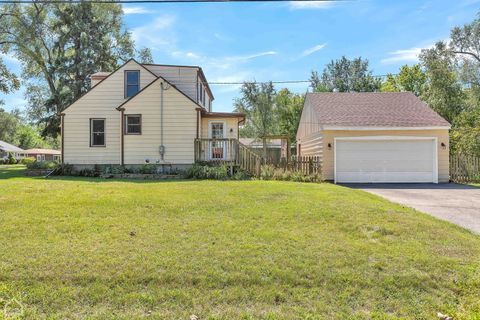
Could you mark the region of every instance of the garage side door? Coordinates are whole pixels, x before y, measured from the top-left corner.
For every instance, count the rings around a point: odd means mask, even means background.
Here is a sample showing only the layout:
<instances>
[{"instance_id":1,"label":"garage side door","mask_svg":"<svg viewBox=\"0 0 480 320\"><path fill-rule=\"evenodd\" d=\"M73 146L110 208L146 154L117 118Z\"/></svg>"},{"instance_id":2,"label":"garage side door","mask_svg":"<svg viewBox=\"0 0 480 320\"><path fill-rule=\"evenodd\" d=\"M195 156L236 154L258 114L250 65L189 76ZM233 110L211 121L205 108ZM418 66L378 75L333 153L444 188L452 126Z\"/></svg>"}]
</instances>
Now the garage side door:
<instances>
[{"instance_id":1,"label":"garage side door","mask_svg":"<svg viewBox=\"0 0 480 320\"><path fill-rule=\"evenodd\" d=\"M335 161L336 171L336 182L351 183L406 183L437 182L436 171L436 167L435 144L434 140L336 140L336 157Z\"/></svg>"}]
</instances>

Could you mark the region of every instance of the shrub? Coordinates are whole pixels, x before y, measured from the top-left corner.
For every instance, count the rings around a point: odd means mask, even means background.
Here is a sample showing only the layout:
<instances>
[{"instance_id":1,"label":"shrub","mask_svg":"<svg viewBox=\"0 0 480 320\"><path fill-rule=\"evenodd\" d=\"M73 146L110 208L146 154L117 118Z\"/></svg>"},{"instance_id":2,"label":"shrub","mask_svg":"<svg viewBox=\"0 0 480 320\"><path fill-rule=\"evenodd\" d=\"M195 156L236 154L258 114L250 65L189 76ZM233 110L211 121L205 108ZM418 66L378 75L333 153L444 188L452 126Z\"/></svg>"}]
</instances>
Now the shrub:
<instances>
[{"instance_id":1,"label":"shrub","mask_svg":"<svg viewBox=\"0 0 480 320\"><path fill-rule=\"evenodd\" d=\"M1 165L5 164L6 160L7 159L0 158L0 165Z\"/></svg>"},{"instance_id":2,"label":"shrub","mask_svg":"<svg viewBox=\"0 0 480 320\"><path fill-rule=\"evenodd\" d=\"M272 179L274 175L275 167L271 165L262 165L260 169L260 179L263 180L270 180Z\"/></svg>"},{"instance_id":3,"label":"shrub","mask_svg":"<svg viewBox=\"0 0 480 320\"><path fill-rule=\"evenodd\" d=\"M234 180L247 180L251 178L249 174L246 172L242 170L237 170L233 176L231 177L233 181Z\"/></svg>"},{"instance_id":4,"label":"shrub","mask_svg":"<svg viewBox=\"0 0 480 320\"><path fill-rule=\"evenodd\" d=\"M99 172L94 169L85 168L85 169L80 170L79 175L79 176L90 177L98 177L100 176Z\"/></svg>"},{"instance_id":5,"label":"shrub","mask_svg":"<svg viewBox=\"0 0 480 320\"><path fill-rule=\"evenodd\" d=\"M73 175L74 172L73 165L69 164L59 164L55 172L55 175L63 175L68 176Z\"/></svg>"},{"instance_id":6,"label":"shrub","mask_svg":"<svg viewBox=\"0 0 480 320\"><path fill-rule=\"evenodd\" d=\"M139 170L140 173L145 174L151 174L156 173L157 169L157 168L154 164L150 164L148 163L143 165L142 165Z\"/></svg>"},{"instance_id":7,"label":"shrub","mask_svg":"<svg viewBox=\"0 0 480 320\"><path fill-rule=\"evenodd\" d=\"M14 157L12 153L9 153L8 156L8 164L15 164L17 163L17 159Z\"/></svg>"},{"instance_id":8,"label":"shrub","mask_svg":"<svg viewBox=\"0 0 480 320\"><path fill-rule=\"evenodd\" d=\"M32 157L24 157L26 158L22 158L20 161L21 164L26 165L30 164L36 161L36 159Z\"/></svg>"},{"instance_id":9,"label":"shrub","mask_svg":"<svg viewBox=\"0 0 480 320\"><path fill-rule=\"evenodd\" d=\"M58 165L56 162L52 161L34 161L34 162L27 164L27 168L30 169L55 169Z\"/></svg>"},{"instance_id":10,"label":"shrub","mask_svg":"<svg viewBox=\"0 0 480 320\"><path fill-rule=\"evenodd\" d=\"M216 166L212 166L197 164L195 164L186 170L186 177L196 179L210 179L225 180L229 178L229 171L227 165Z\"/></svg>"}]
</instances>

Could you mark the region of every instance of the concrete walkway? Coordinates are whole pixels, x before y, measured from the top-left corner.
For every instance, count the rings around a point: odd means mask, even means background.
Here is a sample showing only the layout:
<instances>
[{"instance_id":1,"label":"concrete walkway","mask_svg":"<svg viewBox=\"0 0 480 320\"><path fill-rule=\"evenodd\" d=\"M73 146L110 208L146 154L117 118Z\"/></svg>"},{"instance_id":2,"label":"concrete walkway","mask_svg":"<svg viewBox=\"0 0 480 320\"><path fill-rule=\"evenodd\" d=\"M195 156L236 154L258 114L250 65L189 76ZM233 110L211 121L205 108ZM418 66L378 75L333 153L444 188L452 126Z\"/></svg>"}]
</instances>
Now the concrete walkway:
<instances>
[{"instance_id":1,"label":"concrete walkway","mask_svg":"<svg viewBox=\"0 0 480 320\"><path fill-rule=\"evenodd\" d=\"M446 220L473 231L480 234L480 188L452 183L447 184L354 184L344 185L349 187L363 190L383 197L391 201L396 202L429 214L440 219Z\"/></svg>"}]
</instances>

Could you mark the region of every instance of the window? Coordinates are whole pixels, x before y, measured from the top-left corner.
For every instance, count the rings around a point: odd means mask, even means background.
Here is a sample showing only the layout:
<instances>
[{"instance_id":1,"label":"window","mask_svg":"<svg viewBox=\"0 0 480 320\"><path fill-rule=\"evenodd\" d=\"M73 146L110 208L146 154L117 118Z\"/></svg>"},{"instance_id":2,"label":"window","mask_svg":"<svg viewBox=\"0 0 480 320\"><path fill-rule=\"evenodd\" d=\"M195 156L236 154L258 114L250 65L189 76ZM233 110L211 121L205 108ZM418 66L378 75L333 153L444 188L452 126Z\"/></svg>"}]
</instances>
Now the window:
<instances>
[{"instance_id":1,"label":"window","mask_svg":"<svg viewBox=\"0 0 480 320\"><path fill-rule=\"evenodd\" d=\"M37 161L42 162L40 161L45 161L45 155L41 154L37 154L36 159L37 157Z\"/></svg>"},{"instance_id":2,"label":"window","mask_svg":"<svg viewBox=\"0 0 480 320\"><path fill-rule=\"evenodd\" d=\"M200 95L199 102L201 103L203 100L203 94L202 96L203 92L203 87L201 83L200 85Z\"/></svg>"},{"instance_id":3,"label":"window","mask_svg":"<svg viewBox=\"0 0 480 320\"><path fill-rule=\"evenodd\" d=\"M220 139L224 138L224 124L221 122L217 122L219 123L211 123L211 138L216 139Z\"/></svg>"},{"instance_id":4,"label":"window","mask_svg":"<svg viewBox=\"0 0 480 320\"><path fill-rule=\"evenodd\" d=\"M53 160L57 162L60 162L61 160L61 156L59 155L53 155Z\"/></svg>"},{"instance_id":5,"label":"window","mask_svg":"<svg viewBox=\"0 0 480 320\"><path fill-rule=\"evenodd\" d=\"M203 98L202 103L205 107L205 99L206 95L205 92L205 88L203 91Z\"/></svg>"},{"instance_id":6,"label":"window","mask_svg":"<svg viewBox=\"0 0 480 320\"><path fill-rule=\"evenodd\" d=\"M138 71L126 71L125 74L125 97L127 98L132 96L136 94L139 90L140 85L139 87L140 72Z\"/></svg>"},{"instance_id":7,"label":"window","mask_svg":"<svg viewBox=\"0 0 480 320\"><path fill-rule=\"evenodd\" d=\"M90 119L90 130L91 134L90 141L90 146L93 147L100 147L105 146L105 119Z\"/></svg>"},{"instance_id":8,"label":"window","mask_svg":"<svg viewBox=\"0 0 480 320\"><path fill-rule=\"evenodd\" d=\"M141 134L141 115L126 115L125 118L125 134Z\"/></svg>"}]
</instances>

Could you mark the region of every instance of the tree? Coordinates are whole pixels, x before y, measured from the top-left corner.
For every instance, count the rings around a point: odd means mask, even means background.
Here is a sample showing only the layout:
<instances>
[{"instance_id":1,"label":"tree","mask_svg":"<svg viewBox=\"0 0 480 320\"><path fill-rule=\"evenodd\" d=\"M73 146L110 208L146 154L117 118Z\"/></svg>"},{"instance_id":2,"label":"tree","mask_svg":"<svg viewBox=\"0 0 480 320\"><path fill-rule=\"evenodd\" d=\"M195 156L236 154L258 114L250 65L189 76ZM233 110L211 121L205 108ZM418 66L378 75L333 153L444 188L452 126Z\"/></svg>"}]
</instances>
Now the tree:
<instances>
[{"instance_id":1,"label":"tree","mask_svg":"<svg viewBox=\"0 0 480 320\"><path fill-rule=\"evenodd\" d=\"M450 134L451 144L451 152L460 152L464 154L468 154L480 156L480 108L477 107L473 109L464 111L455 119L453 127Z\"/></svg>"},{"instance_id":2,"label":"tree","mask_svg":"<svg viewBox=\"0 0 480 320\"><path fill-rule=\"evenodd\" d=\"M42 120L45 124L43 134L55 136L59 130L59 120L57 113L63 111L71 102L77 98L89 88L90 82L89 76L98 71L113 71L120 63L132 57L134 52L134 45L129 33L124 29L121 5L110 3L95 4L87 1L83 1L79 3L55 3L9 4L2 7L0 13L3 17L0 22L0 44L4 45L5 50L14 54L23 64L22 75L27 81L27 88L34 86L36 90L27 90L27 99L29 93L40 90L49 93L42 100L40 104L29 107L40 109L35 113L42 114ZM38 102L38 96L34 99Z\"/></svg>"},{"instance_id":3,"label":"tree","mask_svg":"<svg viewBox=\"0 0 480 320\"><path fill-rule=\"evenodd\" d=\"M340 59L333 61L326 65L320 78L316 71L312 71L310 79L311 85L314 91L319 92L327 91L352 92L370 92L379 91L381 84L381 80L378 78L373 76L371 71L369 69L369 61L360 57L350 60L343 55Z\"/></svg>"},{"instance_id":4,"label":"tree","mask_svg":"<svg viewBox=\"0 0 480 320\"><path fill-rule=\"evenodd\" d=\"M264 148L264 153L266 153L266 136L277 133L277 126L275 110L275 102L276 92L272 83L272 82L265 83L245 82L241 88L241 98L235 100L234 105L235 111L245 113L247 118L245 127L248 129L253 138L260 138L263 140Z\"/></svg>"},{"instance_id":5,"label":"tree","mask_svg":"<svg viewBox=\"0 0 480 320\"><path fill-rule=\"evenodd\" d=\"M422 99L434 110L452 124L455 118L465 109L466 105L465 101L466 97L461 84L457 76L454 60L454 54L447 46L445 42L437 42L433 48L421 50L420 59L425 70L427 78L425 89L422 95Z\"/></svg>"},{"instance_id":6,"label":"tree","mask_svg":"<svg viewBox=\"0 0 480 320\"><path fill-rule=\"evenodd\" d=\"M291 92L286 88L279 91L277 95L275 100L276 104L276 108L278 119L278 129L280 134L288 135L290 141L292 142L296 141L296 135L304 103L304 95L295 94Z\"/></svg>"},{"instance_id":7,"label":"tree","mask_svg":"<svg viewBox=\"0 0 480 320\"><path fill-rule=\"evenodd\" d=\"M139 63L146 64L153 64L154 62L151 51L149 48L143 48L138 51L137 58L139 62Z\"/></svg>"},{"instance_id":8,"label":"tree","mask_svg":"<svg viewBox=\"0 0 480 320\"><path fill-rule=\"evenodd\" d=\"M398 75L394 76L389 73L386 80L382 85L381 90L383 92L402 92L406 91L414 93L416 96L420 96L423 92L427 79L426 75L419 64L416 64L411 67L407 65L402 66Z\"/></svg>"},{"instance_id":9,"label":"tree","mask_svg":"<svg viewBox=\"0 0 480 320\"><path fill-rule=\"evenodd\" d=\"M4 109L0 108L0 140L10 143L14 144L16 141L16 132L20 124L20 119L18 111L15 111L10 113L5 111Z\"/></svg>"}]
</instances>

